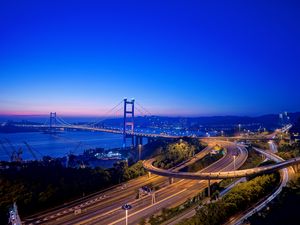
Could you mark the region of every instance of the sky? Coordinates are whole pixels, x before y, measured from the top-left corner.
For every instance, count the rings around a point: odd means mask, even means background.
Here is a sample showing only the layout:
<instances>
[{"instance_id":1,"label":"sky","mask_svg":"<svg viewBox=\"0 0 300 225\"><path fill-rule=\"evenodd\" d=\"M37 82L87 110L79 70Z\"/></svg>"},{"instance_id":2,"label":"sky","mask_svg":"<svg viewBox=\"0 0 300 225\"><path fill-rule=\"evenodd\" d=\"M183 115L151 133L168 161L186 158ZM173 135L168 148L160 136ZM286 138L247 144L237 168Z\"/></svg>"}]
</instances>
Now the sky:
<instances>
[{"instance_id":1,"label":"sky","mask_svg":"<svg viewBox=\"0 0 300 225\"><path fill-rule=\"evenodd\" d=\"M12 115L40 115L55 111L61 115L101 116L125 97L133 98L154 115L186 116L243 115L257 115L287 111L291 112L300 111L300 41L300 1L155 1L99 1L74 1L55 0L31 1L1 0L0 8L0 114Z\"/></svg>"}]
</instances>

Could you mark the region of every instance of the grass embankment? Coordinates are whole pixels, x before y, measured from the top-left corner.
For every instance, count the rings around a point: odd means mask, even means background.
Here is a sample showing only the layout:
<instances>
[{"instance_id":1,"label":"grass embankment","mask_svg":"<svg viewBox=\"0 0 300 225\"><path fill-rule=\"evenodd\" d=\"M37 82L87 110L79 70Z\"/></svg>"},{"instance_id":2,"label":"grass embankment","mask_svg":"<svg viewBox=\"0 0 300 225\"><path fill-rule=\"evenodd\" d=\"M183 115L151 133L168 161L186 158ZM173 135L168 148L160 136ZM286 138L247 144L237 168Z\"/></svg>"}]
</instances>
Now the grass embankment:
<instances>
[{"instance_id":1,"label":"grass embankment","mask_svg":"<svg viewBox=\"0 0 300 225\"><path fill-rule=\"evenodd\" d=\"M183 172L196 172L201 170L215 162L222 158L224 155L226 150L222 148L218 148L214 154L208 154L201 159L190 165L181 169L180 171Z\"/></svg>"},{"instance_id":2,"label":"grass embankment","mask_svg":"<svg viewBox=\"0 0 300 225\"><path fill-rule=\"evenodd\" d=\"M256 141L252 141L251 145L254 147L267 150L270 148L267 140L258 140Z\"/></svg>"},{"instance_id":3,"label":"grass embankment","mask_svg":"<svg viewBox=\"0 0 300 225\"><path fill-rule=\"evenodd\" d=\"M238 169L240 170L247 169L256 167L260 165L264 159L261 154L256 151L251 147L250 147L246 150L248 150L248 157L244 164Z\"/></svg>"},{"instance_id":4,"label":"grass embankment","mask_svg":"<svg viewBox=\"0 0 300 225\"><path fill-rule=\"evenodd\" d=\"M298 142L291 144L288 142L281 140L279 143L278 147L278 151L277 155L281 157L286 160L293 158L298 157L300 156L300 143Z\"/></svg>"}]
</instances>

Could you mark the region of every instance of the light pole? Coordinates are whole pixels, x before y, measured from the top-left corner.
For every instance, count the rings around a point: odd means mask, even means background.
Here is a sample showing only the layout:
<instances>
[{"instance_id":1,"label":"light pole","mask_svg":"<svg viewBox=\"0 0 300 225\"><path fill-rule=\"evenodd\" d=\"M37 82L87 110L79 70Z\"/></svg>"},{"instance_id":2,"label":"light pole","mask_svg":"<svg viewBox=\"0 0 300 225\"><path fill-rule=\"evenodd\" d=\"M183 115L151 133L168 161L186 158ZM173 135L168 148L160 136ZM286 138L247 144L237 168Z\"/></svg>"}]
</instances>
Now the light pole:
<instances>
[{"instance_id":1,"label":"light pole","mask_svg":"<svg viewBox=\"0 0 300 225\"><path fill-rule=\"evenodd\" d=\"M236 155L233 155L234 163L234 171L236 166L235 165L235 163Z\"/></svg>"},{"instance_id":2,"label":"light pole","mask_svg":"<svg viewBox=\"0 0 300 225\"><path fill-rule=\"evenodd\" d=\"M122 209L126 210L125 211L125 224L128 225L128 210L129 210L133 207L131 205L127 204L126 204L122 206Z\"/></svg>"},{"instance_id":3,"label":"light pole","mask_svg":"<svg viewBox=\"0 0 300 225\"><path fill-rule=\"evenodd\" d=\"M141 151L142 145L140 144L139 143L138 148L139 160L141 160Z\"/></svg>"}]
</instances>

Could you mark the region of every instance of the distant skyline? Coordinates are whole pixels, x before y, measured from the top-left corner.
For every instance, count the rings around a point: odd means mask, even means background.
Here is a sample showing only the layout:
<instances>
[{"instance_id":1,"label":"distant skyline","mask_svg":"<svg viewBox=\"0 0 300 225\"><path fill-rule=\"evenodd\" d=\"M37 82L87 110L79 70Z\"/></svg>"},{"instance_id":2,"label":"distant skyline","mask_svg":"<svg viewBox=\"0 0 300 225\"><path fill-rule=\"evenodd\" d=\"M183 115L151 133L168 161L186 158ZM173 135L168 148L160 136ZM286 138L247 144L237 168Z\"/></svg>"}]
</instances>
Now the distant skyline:
<instances>
[{"instance_id":1,"label":"distant skyline","mask_svg":"<svg viewBox=\"0 0 300 225\"><path fill-rule=\"evenodd\" d=\"M286 111L291 112L300 111L300 42L300 1L215 1L211 3L195 1L69 1L0 1L0 115L46 115L51 111L70 116L101 116L125 97L134 98L154 115L187 116L243 115L253 116Z\"/></svg>"}]
</instances>

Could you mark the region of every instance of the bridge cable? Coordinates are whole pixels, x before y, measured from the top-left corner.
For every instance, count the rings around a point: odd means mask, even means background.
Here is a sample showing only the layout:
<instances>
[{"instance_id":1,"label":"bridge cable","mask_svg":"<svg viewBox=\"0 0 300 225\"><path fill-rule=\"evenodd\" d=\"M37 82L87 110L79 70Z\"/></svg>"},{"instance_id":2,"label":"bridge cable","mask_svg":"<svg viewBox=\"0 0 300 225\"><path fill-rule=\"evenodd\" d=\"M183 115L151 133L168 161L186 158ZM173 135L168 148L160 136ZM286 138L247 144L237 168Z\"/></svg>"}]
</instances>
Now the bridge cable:
<instances>
[{"instance_id":1,"label":"bridge cable","mask_svg":"<svg viewBox=\"0 0 300 225\"><path fill-rule=\"evenodd\" d=\"M144 110L145 113L146 111L146 115L149 114L148 116L151 116L152 114L152 113L140 104L137 102L136 103L140 108Z\"/></svg>"},{"instance_id":2,"label":"bridge cable","mask_svg":"<svg viewBox=\"0 0 300 225\"><path fill-rule=\"evenodd\" d=\"M112 108L106 112L102 118L93 123L88 124L92 126L97 124L109 118L109 117L113 111L123 103L123 100L120 102Z\"/></svg>"}]
</instances>

